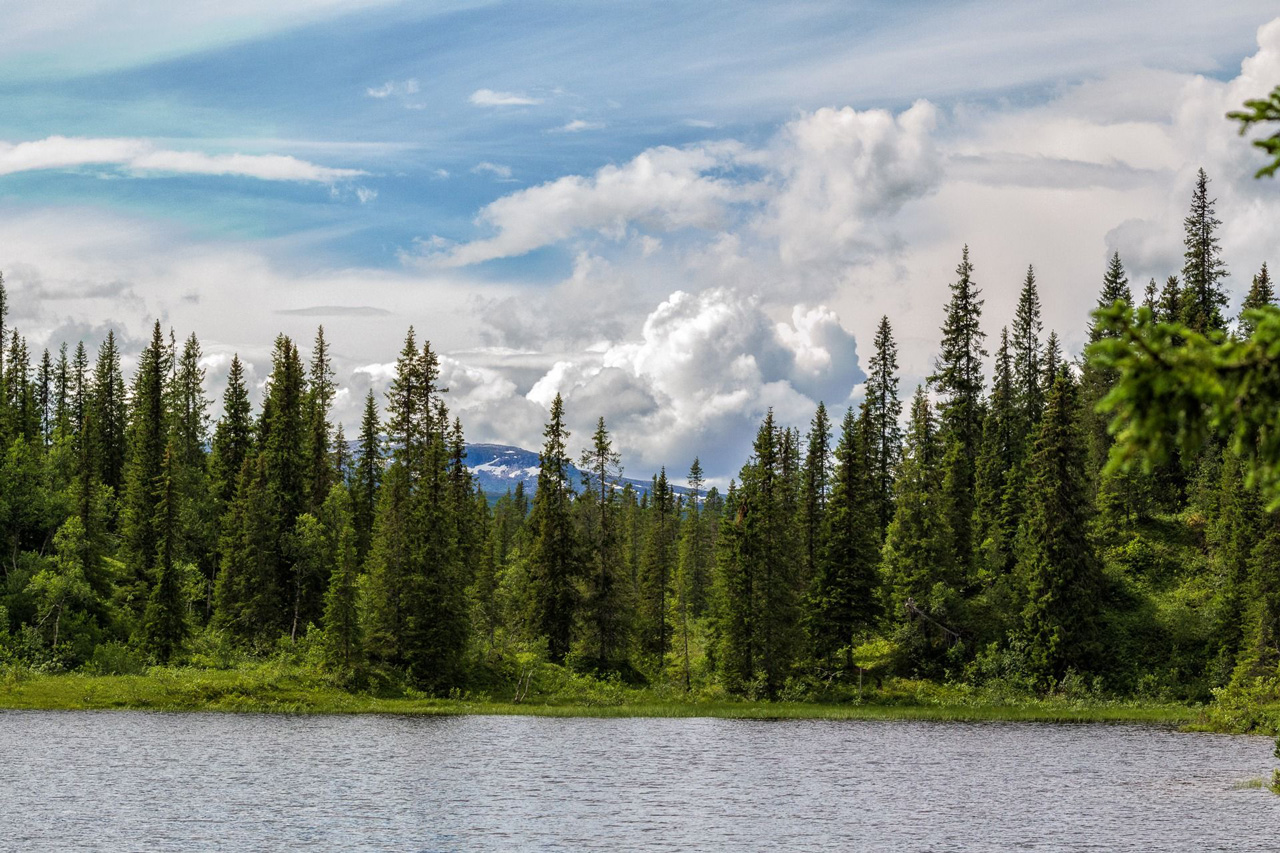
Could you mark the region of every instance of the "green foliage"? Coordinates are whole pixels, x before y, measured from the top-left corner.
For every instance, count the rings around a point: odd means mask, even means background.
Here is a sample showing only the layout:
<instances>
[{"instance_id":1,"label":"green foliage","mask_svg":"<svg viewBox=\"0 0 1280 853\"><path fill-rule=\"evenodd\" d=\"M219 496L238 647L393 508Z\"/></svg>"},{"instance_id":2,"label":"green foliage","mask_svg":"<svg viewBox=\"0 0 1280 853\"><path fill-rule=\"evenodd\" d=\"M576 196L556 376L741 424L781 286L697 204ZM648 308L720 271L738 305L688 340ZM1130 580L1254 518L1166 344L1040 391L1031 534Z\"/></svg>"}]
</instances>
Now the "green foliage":
<instances>
[{"instance_id":1,"label":"green foliage","mask_svg":"<svg viewBox=\"0 0 1280 853\"><path fill-rule=\"evenodd\" d=\"M1256 124L1280 121L1280 86L1277 86L1269 95L1264 98L1246 100L1244 104L1245 109L1228 113L1227 117L1241 123L1240 134L1243 135ZM1273 177L1280 168L1280 130L1268 137L1252 141L1253 146L1260 148L1268 157L1274 158L1271 163L1260 168L1256 174L1258 178L1266 176Z\"/></svg>"}]
</instances>

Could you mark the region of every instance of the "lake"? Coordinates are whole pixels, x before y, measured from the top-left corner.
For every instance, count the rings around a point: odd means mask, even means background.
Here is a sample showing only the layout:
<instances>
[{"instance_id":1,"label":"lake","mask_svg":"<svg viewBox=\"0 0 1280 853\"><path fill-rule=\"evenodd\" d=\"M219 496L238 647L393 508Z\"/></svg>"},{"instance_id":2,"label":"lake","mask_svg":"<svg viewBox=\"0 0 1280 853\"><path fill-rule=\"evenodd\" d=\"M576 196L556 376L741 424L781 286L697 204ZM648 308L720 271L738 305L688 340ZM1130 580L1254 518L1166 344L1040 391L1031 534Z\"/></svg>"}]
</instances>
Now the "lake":
<instances>
[{"instance_id":1,"label":"lake","mask_svg":"<svg viewBox=\"0 0 1280 853\"><path fill-rule=\"evenodd\" d=\"M1176 732L1140 726L834 721L749 721L710 719L563 719L524 717L279 716L124 712L2 712L0 721L0 849L133 851L254 850L428 851L475 850L884 850L911 851L1098 850L1273 851L1280 848L1280 796L1234 784L1271 774L1271 739Z\"/></svg>"}]
</instances>

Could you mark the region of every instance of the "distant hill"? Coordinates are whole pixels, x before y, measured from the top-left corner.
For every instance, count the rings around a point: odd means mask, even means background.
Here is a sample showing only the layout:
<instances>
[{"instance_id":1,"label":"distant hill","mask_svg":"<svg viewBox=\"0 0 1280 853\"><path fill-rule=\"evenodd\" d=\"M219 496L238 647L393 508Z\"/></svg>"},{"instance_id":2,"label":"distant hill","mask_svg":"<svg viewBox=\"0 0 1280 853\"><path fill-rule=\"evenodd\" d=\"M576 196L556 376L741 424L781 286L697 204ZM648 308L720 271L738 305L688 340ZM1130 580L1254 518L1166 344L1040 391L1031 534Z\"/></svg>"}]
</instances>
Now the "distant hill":
<instances>
[{"instance_id":1,"label":"distant hill","mask_svg":"<svg viewBox=\"0 0 1280 853\"><path fill-rule=\"evenodd\" d=\"M496 497L514 489L518 482L523 482L526 491L530 496L536 491L539 468L539 453L514 446L492 444L468 444L466 462L483 491L488 495ZM629 483L640 493L647 493L651 486L651 479L619 478L618 489ZM576 488L581 488L582 472L571 465L571 475ZM690 490L684 486L672 486L678 494L689 494Z\"/></svg>"}]
</instances>

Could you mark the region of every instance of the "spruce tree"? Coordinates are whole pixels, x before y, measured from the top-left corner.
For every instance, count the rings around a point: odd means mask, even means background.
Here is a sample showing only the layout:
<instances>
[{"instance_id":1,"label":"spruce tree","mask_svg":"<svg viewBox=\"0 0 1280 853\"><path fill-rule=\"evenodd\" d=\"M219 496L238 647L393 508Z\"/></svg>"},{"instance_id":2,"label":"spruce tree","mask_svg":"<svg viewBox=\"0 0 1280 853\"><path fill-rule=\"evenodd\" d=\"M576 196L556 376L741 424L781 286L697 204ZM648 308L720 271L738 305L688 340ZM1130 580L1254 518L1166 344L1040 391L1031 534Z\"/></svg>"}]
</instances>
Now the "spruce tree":
<instances>
[{"instance_id":1,"label":"spruce tree","mask_svg":"<svg viewBox=\"0 0 1280 853\"><path fill-rule=\"evenodd\" d=\"M809 594L810 632L814 660L824 666L834 664L848 672L853 668L852 649L856 639L872 625L879 609L878 581L879 545L875 524L877 510L874 448L878 439L868 404L864 403L860 417L855 418L852 409L846 411L835 455L836 463L830 507L825 519L823 554Z\"/></svg>"},{"instance_id":2,"label":"spruce tree","mask_svg":"<svg viewBox=\"0 0 1280 853\"><path fill-rule=\"evenodd\" d=\"M981 449L976 471L975 532L979 556L978 571L983 581L988 584L1008 573L1012 567L1015 541L1021 503L1009 488L1020 489L1024 482L1026 424L1019 406L1007 329L1002 329L1000 346L996 355L992 390L988 401Z\"/></svg>"},{"instance_id":3,"label":"spruce tree","mask_svg":"<svg viewBox=\"0 0 1280 853\"><path fill-rule=\"evenodd\" d=\"M366 398L358 442L358 447L351 485L357 560L362 563L368 552L372 534L383 470L383 450L380 435L380 421L374 396L371 390Z\"/></svg>"},{"instance_id":4,"label":"spruce tree","mask_svg":"<svg viewBox=\"0 0 1280 853\"><path fill-rule=\"evenodd\" d=\"M1011 335L1013 376L1015 385L1015 400L1024 430L1030 430L1037 424L1044 404L1043 364L1044 356L1040 336L1043 330L1041 318L1041 306L1033 266L1028 266L1018 301Z\"/></svg>"},{"instance_id":5,"label":"spruce tree","mask_svg":"<svg viewBox=\"0 0 1280 853\"><path fill-rule=\"evenodd\" d=\"M902 431L899 422L903 408L898 393L899 378L898 373L897 348L888 317L882 315L873 343L873 354L868 366L868 375L865 389L868 414L873 441L870 449L872 461L871 475L874 485L875 518L878 542L882 543L893 514L894 504L893 498L896 474L901 454Z\"/></svg>"},{"instance_id":6,"label":"spruce tree","mask_svg":"<svg viewBox=\"0 0 1280 853\"><path fill-rule=\"evenodd\" d=\"M822 532L826 511L829 489L831 457L831 425L824 402L820 401L809 430L804 465L801 504L801 522L803 529L803 557L801 584L806 586L815 573L822 545Z\"/></svg>"},{"instance_id":7,"label":"spruce tree","mask_svg":"<svg viewBox=\"0 0 1280 853\"><path fill-rule=\"evenodd\" d=\"M1076 419L1078 411L1077 390L1069 376L1059 375L1050 393L1032 461L1027 507L1021 538L1018 571L1028 584L1023 618L1031 674L1044 687L1055 685L1072 669L1087 672L1096 661L1098 652L1098 625L1101 591L1101 570L1088 538L1090 506L1085 468L1087 451Z\"/></svg>"},{"instance_id":8,"label":"spruce tree","mask_svg":"<svg viewBox=\"0 0 1280 853\"><path fill-rule=\"evenodd\" d=\"M573 493L566 444L569 434L564 422L563 400L557 393L550 411L550 418L544 431L545 441L540 455L538 482L530 517L533 534L528 571L534 590L533 624L547 638L550 660L561 663L569 651L578 601L576 581L580 573L580 550L570 509Z\"/></svg>"},{"instance_id":9,"label":"spruce tree","mask_svg":"<svg viewBox=\"0 0 1280 853\"><path fill-rule=\"evenodd\" d=\"M1248 312L1276 304L1276 294L1269 275L1267 264L1265 262L1258 273L1253 277L1250 289L1241 307L1241 312L1237 325L1239 337L1246 339L1252 337L1256 327L1256 323L1251 317L1247 316Z\"/></svg>"},{"instance_id":10,"label":"spruce tree","mask_svg":"<svg viewBox=\"0 0 1280 853\"><path fill-rule=\"evenodd\" d=\"M943 451L931 404L923 387L918 387L912 402L897 490L895 515L888 532L883 554L883 569L890 588L892 609L895 615L903 617L908 600L924 607L935 586L948 584L951 574L948 568L954 561L952 550L954 543L944 508L938 498L941 492L943 475L941 469Z\"/></svg>"},{"instance_id":11,"label":"spruce tree","mask_svg":"<svg viewBox=\"0 0 1280 853\"><path fill-rule=\"evenodd\" d=\"M98 477L119 495L123 484L127 452L126 439L128 416L123 378L121 372L121 360L113 332L108 330L108 335L100 347L89 397L88 405L93 411L94 432L91 439L95 444L94 455L99 465Z\"/></svg>"},{"instance_id":12,"label":"spruce tree","mask_svg":"<svg viewBox=\"0 0 1280 853\"><path fill-rule=\"evenodd\" d=\"M638 607L640 644L643 651L653 657L659 669L663 667L670 645L673 627L669 617L669 598L675 573L677 557L677 506L663 467L659 474L653 478L639 577L639 593Z\"/></svg>"},{"instance_id":13,"label":"spruce tree","mask_svg":"<svg viewBox=\"0 0 1280 853\"><path fill-rule=\"evenodd\" d=\"M1088 473L1094 485L1108 457L1113 440L1108 430L1108 418L1098 410L1098 404L1114 387L1117 376L1114 370L1101 365L1094 358L1086 358L1083 365L1081 380L1082 417L1089 457ZM1132 307L1132 296L1127 278L1119 253L1115 251L1107 266L1095 310L1103 311L1117 304ZM1116 334L1102 327L1095 319L1089 323L1089 344L1095 344Z\"/></svg>"},{"instance_id":14,"label":"spruce tree","mask_svg":"<svg viewBox=\"0 0 1280 853\"><path fill-rule=\"evenodd\" d=\"M165 448L158 487L158 502L156 508L158 541L156 560L156 578L148 599L145 611L143 629L146 643L155 653L161 663L168 663L174 655L181 651L189 632L177 558L181 497L175 480L176 454L171 441Z\"/></svg>"},{"instance_id":15,"label":"spruce tree","mask_svg":"<svg viewBox=\"0 0 1280 853\"><path fill-rule=\"evenodd\" d=\"M321 325L317 331L312 353L305 406L305 415L307 422L307 447L310 489L310 506L317 511L327 496L334 479L334 469L331 458L331 433L330 412L336 389L328 345L324 336L324 329Z\"/></svg>"},{"instance_id":16,"label":"spruce tree","mask_svg":"<svg viewBox=\"0 0 1280 853\"><path fill-rule=\"evenodd\" d=\"M325 595L322 622L326 666L340 673L349 673L358 668L363 660L362 635L358 605L359 585L355 530L352 523L350 501L342 487L335 484L322 509L327 535L332 541L332 554L333 562Z\"/></svg>"},{"instance_id":17,"label":"spruce tree","mask_svg":"<svg viewBox=\"0 0 1280 853\"><path fill-rule=\"evenodd\" d=\"M943 329L941 350L932 379L941 395L941 431L946 449L942 498L954 543L951 580L958 589L972 578L974 489L983 418L982 396L983 384L984 334L979 326L983 302L972 278L973 269L966 246L957 273L958 279L950 286L951 296Z\"/></svg>"},{"instance_id":18,"label":"spruce tree","mask_svg":"<svg viewBox=\"0 0 1280 853\"><path fill-rule=\"evenodd\" d=\"M166 409L167 350L159 321L154 324L150 345L142 352L133 382L128 437L128 453L124 478L121 518L121 545L127 572L126 596L140 611L153 584L160 542L157 485L161 478L168 438L169 419ZM83 426L84 410L81 406L81 422ZM82 352L81 348L77 353L77 362Z\"/></svg>"},{"instance_id":19,"label":"spruce tree","mask_svg":"<svg viewBox=\"0 0 1280 853\"><path fill-rule=\"evenodd\" d=\"M581 605L582 633L582 653L597 669L605 671L620 669L625 662L630 639L632 601L628 594L631 584L626 574L621 545L620 510L616 487L622 471L620 454L615 450L603 416L598 421L591 443L580 455L579 465L584 477L582 499L585 506L584 526L590 558L590 568L585 572Z\"/></svg>"},{"instance_id":20,"label":"spruce tree","mask_svg":"<svg viewBox=\"0 0 1280 853\"><path fill-rule=\"evenodd\" d=\"M757 693L766 698L774 698L793 667L800 644L799 593L797 586L799 566L798 540L793 498L785 472L788 440L785 430L777 428L771 409L759 428L753 447L753 456L741 470L741 487L731 487L720 540L717 585L718 610L717 627L719 649L717 659L723 682L730 691Z\"/></svg>"},{"instance_id":21,"label":"spruce tree","mask_svg":"<svg viewBox=\"0 0 1280 853\"><path fill-rule=\"evenodd\" d=\"M233 355L222 400L223 412L214 429L209 464L211 484L221 513L234 498L241 470L253 447L253 426L251 418L251 406L245 381L243 366L237 355Z\"/></svg>"},{"instance_id":22,"label":"spruce tree","mask_svg":"<svg viewBox=\"0 0 1280 853\"><path fill-rule=\"evenodd\" d=\"M1222 312L1229 302L1221 282L1228 274L1216 232L1221 223L1216 217L1214 210L1215 200L1209 198L1207 188L1209 180L1202 167L1198 172L1190 210L1184 222L1184 264L1182 272L1184 291L1181 320L1185 325L1202 334L1226 331L1226 323Z\"/></svg>"}]
</instances>

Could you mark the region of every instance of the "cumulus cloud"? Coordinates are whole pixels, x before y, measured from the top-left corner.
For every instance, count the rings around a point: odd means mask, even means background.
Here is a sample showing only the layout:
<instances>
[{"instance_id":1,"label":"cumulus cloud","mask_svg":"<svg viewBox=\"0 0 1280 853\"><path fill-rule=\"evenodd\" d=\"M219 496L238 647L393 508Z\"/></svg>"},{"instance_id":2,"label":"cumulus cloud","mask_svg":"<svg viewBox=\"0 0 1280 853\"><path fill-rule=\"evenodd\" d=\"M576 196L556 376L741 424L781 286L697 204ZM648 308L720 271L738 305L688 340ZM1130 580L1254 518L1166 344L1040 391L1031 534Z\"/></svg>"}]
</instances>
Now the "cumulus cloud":
<instances>
[{"instance_id":1,"label":"cumulus cloud","mask_svg":"<svg viewBox=\"0 0 1280 853\"><path fill-rule=\"evenodd\" d=\"M135 174L185 174L242 176L271 181L332 183L368 174L362 170L325 167L287 155L210 154L200 152L159 149L148 140L128 138L94 138L51 136L41 140L13 143L0 141L0 175L39 170L66 169L92 165L110 165Z\"/></svg>"},{"instance_id":2,"label":"cumulus cloud","mask_svg":"<svg viewBox=\"0 0 1280 853\"><path fill-rule=\"evenodd\" d=\"M933 138L939 112L932 104L921 100L897 116L883 110L823 109L785 125L768 154L781 183L759 224L761 232L776 239L782 262L798 266L834 259L845 260L859 248L882 248L886 242L884 223L909 200L925 196L936 187L941 176L941 157Z\"/></svg>"},{"instance_id":3,"label":"cumulus cloud","mask_svg":"<svg viewBox=\"0 0 1280 853\"><path fill-rule=\"evenodd\" d=\"M520 106L537 105L543 103L543 99L520 93L496 91L485 88L473 92L469 99L473 105L489 107Z\"/></svg>"},{"instance_id":4,"label":"cumulus cloud","mask_svg":"<svg viewBox=\"0 0 1280 853\"><path fill-rule=\"evenodd\" d=\"M819 399L828 399L835 407L845 403L863 377L853 337L828 307L795 307L790 323L774 323L755 297L720 288L694 294L677 290L647 315L638 338L615 343L586 358L558 360L524 395L543 410L557 393L564 396L573 426L586 431L597 416L604 416L633 458L647 465L691 461L678 458L695 447L719 469L743 458L755 425L768 408L774 408L785 423L807 421Z\"/></svg>"},{"instance_id":5,"label":"cumulus cloud","mask_svg":"<svg viewBox=\"0 0 1280 853\"><path fill-rule=\"evenodd\" d=\"M447 251L428 256L432 262L441 266L464 266L498 258L517 256L565 239L585 229L621 236L632 221L660 231L684 228L712 228L724 220L727 206L759 196L759 187L716 176L713 170L732 164L742 147L736 144L716 144L684 149L663 147L647 150L622 166L604 166L591 177L569 176L505 196L482 208L476 222L497 232L493 237L455 246Z\"/></svg>"}]
</instances>

